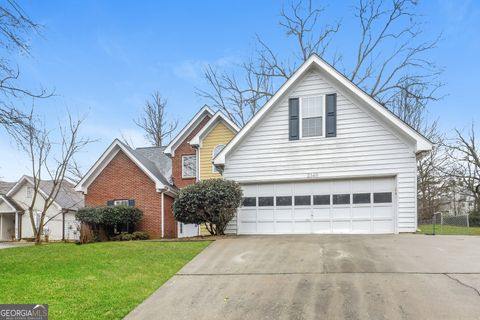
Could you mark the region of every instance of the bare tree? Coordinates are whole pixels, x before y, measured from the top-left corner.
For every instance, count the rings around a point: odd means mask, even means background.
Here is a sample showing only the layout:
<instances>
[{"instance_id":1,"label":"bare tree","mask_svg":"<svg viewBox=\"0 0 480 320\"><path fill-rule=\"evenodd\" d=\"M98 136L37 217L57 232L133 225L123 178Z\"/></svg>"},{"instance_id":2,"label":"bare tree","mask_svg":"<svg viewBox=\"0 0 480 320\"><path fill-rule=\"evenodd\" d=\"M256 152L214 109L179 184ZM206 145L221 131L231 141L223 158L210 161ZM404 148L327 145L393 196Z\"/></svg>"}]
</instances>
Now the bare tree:
<instances>
[{"instance_id":1,"label":"bare tree","mask_svg":"<svg viewBox=\"0 0 480 320\"><path fill-rule=\"evenodd\" d=\"M168 137L175 131L178 125L178 121L174 121L168 122L166 118L167 100L162 98L158 90L152 94L152 101L147 100L141 117L137 120L135 120L136 125L143 129L145 132L145 137L156 147L162 146L166 139Z\"/></svg>"},{"instance_id":2,"label":"bare tree","mask_svg":"<svg viewBox=\"0 0 480 320\"><path fill-rule=\"evenodd\" d=\"M30 53L29 36L38 32L41 26L32 20L15 0L7 0L2 4L0 4L0 47L4 56L0 56L0 91L3 95L3 99L0 98L0 124L10 132L10 128L26 124L29 120L29 116L14 106L14 104L11 99L26 97L37 98L47 98L54 94L41 87L38 91L33 91L20 85L18 81L20 77L20 73L18 65L9 58L10 55L18 53L29 55Z\"/></svg>"},{"instance_id":3,"label":"bare tree","mask_svg":"<svg viewBox=\"0 0 480 320\"><path fill-rule=\"evenodd\" d=\"M417 156L417 181L418 203L418 216L419 220L427 220L432 218L434 213L438 212L444 200L449 199L452 188L452 181L443 169L448 165L448 159L446 149L444 143L445 140L443 135L439 133L436 121L429 126L420 130L424 135L432 141L434 145L433 149L429 152L424 153ZM423 121L418 123L423 126Z\"/></svg>"},{"instance_id":4,"label":"bare tree","mask_svg":"<svg viewBox=\"0 0 480 320\"><path fill-rule=\"evenodd\" d=\"M48 210L53 204L62 188L68 173L74 163L74 156L93 140L79 136L79 130L84 120L74 120L70 114L68 114L68 120L66 125L60 125L59 130L60 141L52 141L53 131L48 130L45 126L39 119L35 117L32 110L26 117L25 125L16 126L12 131L14 137L20 149L24 151L30 162L33 187L33 191L31 200L27 205L27 211L29 215L36 244L41 243L41 236L47 223L56 217L59 213L50 217L46 216ZM48 179L48 190L41 189L41 184ZM36 222L35 214L39 214L39 218ZM36 209L41 205L41 210Z\"/></svg>"},{"instance_id":5,"label":"bare tree","mask_svg":"<svg viewBox=\"0 0 480 320\"><path fill-rule=\"evenodd\" d=\"M279 84L289 78L300 63L304 62L313 54L317 54L338 68L349 79L391 110L400 111L392 106L399 101L399 95L406 92L410 99L416 99L414 106L425 105L428 101L438 99L435 92L442 84L438 79L441 69L428 59L428 52L435 48L439 38L428 41L421 40L424 35L421 23L417 22L415 11L416 0L358 0L358 4L353 15L358 23L360 32L355 56L348 56L349 68L345 67L346 57L337 51L329 55L334 37L341 29L341 22L325 23L326 19L322 14L326 9L314 7L311 0L301 0L280 11L280 25L289 39L293 39L294 43L287 57L276 51L257 35L257 48L249 62L240 65L238 73L219 72L214 66L207 66L204 73L209 89L197 89L198 94L209 101L212 106L223 111L241 127L254 115L275 91Z\"/></svg>"},{"instance_id":6,"label":"bare tree","mask_svg":"<svg viewBox=\"0 0 480 320\"><path fill-rule=\"evenodd\" d=\"M473 195L474 199L474 211L479 213L480 209L480 159L480 146L476 139L474 123L473 122L470 129L467 134L457 129L455 131L455 137L448 142L447 144L449 152L450 165L447 167L449 175L453 178L459 180L463 188L467 191L469 195Z\"/></svg>"}]
</instances>

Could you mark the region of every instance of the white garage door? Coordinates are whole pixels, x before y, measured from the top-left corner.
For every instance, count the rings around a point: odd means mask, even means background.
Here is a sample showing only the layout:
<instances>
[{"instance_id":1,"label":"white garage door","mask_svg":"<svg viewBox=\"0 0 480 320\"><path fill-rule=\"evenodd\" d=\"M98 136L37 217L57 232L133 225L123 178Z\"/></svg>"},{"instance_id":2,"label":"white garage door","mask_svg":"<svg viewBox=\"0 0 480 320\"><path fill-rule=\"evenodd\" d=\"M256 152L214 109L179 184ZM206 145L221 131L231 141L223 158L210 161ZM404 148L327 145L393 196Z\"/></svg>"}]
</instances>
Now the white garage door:
<instances>
[{"instance_id":1,"label":"white garage door","mask_svg":"<svg viewBox=\"0 0 480 320\"><path fill-rule=\"evenodd\" d=\"M285 234L294 233L298 234L321 233L352 233L356 234L377 233L395 233L395 178L372 178L366 179L325 181L248 185L243 186L244 194L243 205L238 211L237 222L238 234Z\"/></svg>"}]
</instances>

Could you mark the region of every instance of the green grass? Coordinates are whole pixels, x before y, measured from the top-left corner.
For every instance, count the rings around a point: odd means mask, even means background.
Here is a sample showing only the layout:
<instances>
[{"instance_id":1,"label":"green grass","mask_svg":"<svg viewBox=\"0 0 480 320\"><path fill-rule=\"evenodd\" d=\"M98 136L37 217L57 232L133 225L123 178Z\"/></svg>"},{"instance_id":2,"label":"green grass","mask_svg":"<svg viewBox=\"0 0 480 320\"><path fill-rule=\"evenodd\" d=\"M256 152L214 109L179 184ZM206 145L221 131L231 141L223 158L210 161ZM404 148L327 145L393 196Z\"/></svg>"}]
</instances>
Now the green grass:
<instances>
[{"instance_id":1,"label":"green grass","mask_svg":"<svg viewBox=\"0 0 480 320\"><path fill-rule=\"evenodd\" d=\"M442 235L480 235L480 227L469 227L471 228L464 227L444 225L435 225L435 234ZM417 231L417 233L422 234L433 234L433 225L431 224L429 225L421 225L417 228L421 231Z\"/></svg>"},{"instance_id":2,"label":"green grass","mask_svg":"<svg viewBox=\"0 0 480 320\"><path fill-rule=\"evenodd\" d=\"M50 319L120 319L151 294L196 255L209 245L209 241L183 242L152 242L133 241L129 242L107 242L84 245L66 244L54 244L6 249L0 250L0 304L12 303L49 304Z\"/></svg>"}]
</instances>

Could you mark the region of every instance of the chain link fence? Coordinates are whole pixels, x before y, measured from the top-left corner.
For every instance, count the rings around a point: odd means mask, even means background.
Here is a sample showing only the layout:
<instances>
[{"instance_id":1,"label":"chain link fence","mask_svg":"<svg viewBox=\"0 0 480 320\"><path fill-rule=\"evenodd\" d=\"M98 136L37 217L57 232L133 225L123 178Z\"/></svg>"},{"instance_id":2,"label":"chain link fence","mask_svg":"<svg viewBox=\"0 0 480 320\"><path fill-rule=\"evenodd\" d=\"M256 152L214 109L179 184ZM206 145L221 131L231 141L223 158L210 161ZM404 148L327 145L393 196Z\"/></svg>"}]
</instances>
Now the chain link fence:
<instances>
[{"instance_id":1,"label":"chain link fence","mask_svg":"<svg viewBox=\"0 0 480 320\"><path fill-rule=\"evenodd\" d=\"M423 219L418 221L418 227L419 233L427 234L432 235L470 235L472 230L471 231L469 220L469 214L455 215L449 215L439 212L435 213L431 219Z\"/></svg>"}]
</instances>

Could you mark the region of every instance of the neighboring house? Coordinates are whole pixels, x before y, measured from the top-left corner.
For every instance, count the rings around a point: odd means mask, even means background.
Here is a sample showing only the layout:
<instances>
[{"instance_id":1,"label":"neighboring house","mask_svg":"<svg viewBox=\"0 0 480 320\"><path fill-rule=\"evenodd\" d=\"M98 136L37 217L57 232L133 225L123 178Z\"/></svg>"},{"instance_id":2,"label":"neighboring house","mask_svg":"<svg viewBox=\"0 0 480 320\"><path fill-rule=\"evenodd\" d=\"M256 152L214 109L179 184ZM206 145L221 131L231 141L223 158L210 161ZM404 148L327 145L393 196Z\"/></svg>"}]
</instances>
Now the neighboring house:
<instances>
[{"instance_id":1,"label":"neighboring house","mask_svg":"<svg viewBox=\"0 0 480 320\"><path fill-rule=\"evenodd\" d=\"M143 148L133 149L116 138L77 185L75 189L83 194L85 198L85 206L90 207L113 205L128 205L138 207L143 213L143 217L138 226L139 230L146 231L153 238L177 238L177 225L172 212L173 199L177 193L177 188L174 187L169 178L172 171L171 160L163 154L164 147Z\"/></svg>"},{"instance_id":2,"label":"neighboring house","mask_svg":"<svg viewBox=\"0 0 480 320\"><path fill-rule=\"evenodd\" d=\"M24 176L17 182L12 183L4 182L0 182L0 241L27 239L33 239L34 237L30 216L28 212L28 208L31 203L34 192L33 178L28 176ZM45 219L49 220L44 227L43 234L48 234L50 240L74 240L78 238L79 234L78 223L75 219L75 213L79 208L83 207L83 197L74 190L74 186L69 181L63 181L61 189L52 205L47 211ZM39 192L34 207L34 215L35 223L39 224L40 213L43 209L46 197L52 189L53 185L52 181L42 180L39 187Z\"/></svg>"},{"instance_id":3,"label":"neighboring house","mask_svg":"<svg viewBox=\"0 0 480 320\"><path fill-rule=\"evenodd\" d=\"M215 158L214 162L223 172L224 178L239 181L244 191L244 203L228 227L227 232L240 234L319 233L384 233L415 232L417 227L416 157L419 153L431 151L432 143L401 120L320 58L314 54L299 68L253 118Z\"/></svg>"},{"instance_id":4,"label":"neighboring house","mask_svg":"<svg viewBox=\"0 0 480 320\"><path fill-rule=\"evenodd\" d=\"M202 180L216 178L222 178L222 176L218 170L213 164L213 159L233 138L239 131L239 127L220 111L218 111L188 143L196 149L197 163L197 179ZM200 235L210 235L204 224L200 229Z\"/></svg>"},{"instance_id":5,"label":"neighboring house","mask_svg":"<svg viewBox=\"0 0 480 320\"><path fill-rule=\"evenodd\" d=\"M439 205L438 211L444 214L456 216L457 215L462 215L471 213L474 209L475 200L474 196L465 191L461 193L451 193L447 196L446 196L439 200L440 204Z\"/></svg>"}]
</instances>

